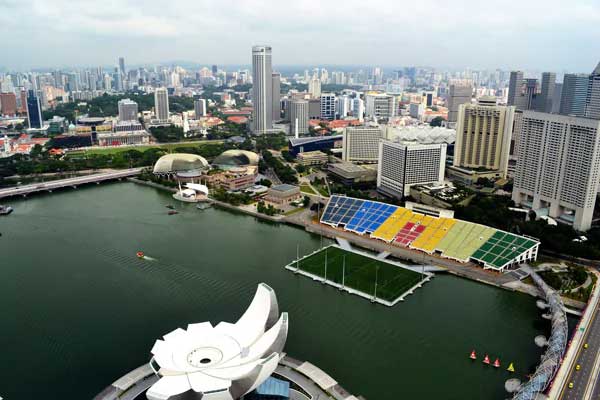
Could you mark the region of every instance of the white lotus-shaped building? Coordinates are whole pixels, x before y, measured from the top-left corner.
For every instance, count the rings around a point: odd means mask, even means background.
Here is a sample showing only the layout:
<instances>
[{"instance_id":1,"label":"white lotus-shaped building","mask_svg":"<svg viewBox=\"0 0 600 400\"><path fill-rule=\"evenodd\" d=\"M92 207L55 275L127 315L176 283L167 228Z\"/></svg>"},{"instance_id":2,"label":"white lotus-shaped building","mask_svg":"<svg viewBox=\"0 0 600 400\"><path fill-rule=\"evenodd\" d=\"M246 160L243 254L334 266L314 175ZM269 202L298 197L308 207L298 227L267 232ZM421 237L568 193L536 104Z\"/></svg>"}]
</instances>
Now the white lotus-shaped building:
<instances>
[{"instance_id":1,"label":"white lotus-shaped building","mask_svg":"<svg viewBox=\"0 0 600 400\"><path fill-rule=\"evenodd\" d=\"M214 327L208 322L189 324L186 331L179 328L165 335L162 340L157 340L152 350L153 358L150 365L160 378L146 393L148 400L177 400L182 399L227 400L239 399L243 395L252 391L272 374L281 358L288 331L288 313L279 314L275 292L268 285L260 283L252 302L242 317L234 324L222 322Z\"/></svg>"}]
</instances>

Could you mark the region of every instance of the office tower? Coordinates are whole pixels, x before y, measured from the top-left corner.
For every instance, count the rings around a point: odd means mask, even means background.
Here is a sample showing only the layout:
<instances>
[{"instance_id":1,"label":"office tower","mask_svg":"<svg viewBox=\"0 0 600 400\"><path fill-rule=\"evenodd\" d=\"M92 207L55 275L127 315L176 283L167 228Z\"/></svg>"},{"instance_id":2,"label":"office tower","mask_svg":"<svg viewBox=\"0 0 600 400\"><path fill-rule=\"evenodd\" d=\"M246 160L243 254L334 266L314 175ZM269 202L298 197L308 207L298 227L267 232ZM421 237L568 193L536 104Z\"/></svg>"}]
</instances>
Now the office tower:
<instances>
[{"instance_id":1,"label":"office tower","mask_svg":"<svg viewBox=\"0 0 600 400\"><path fill-rule=\"evenodd\" d=\"M358 127L348 127L343 130L342 160L350 162L377 163L378 158L378 151L379 141L383 136L381 129L377 126L362 126Z\"/></svg>"},{"instance_id":2,"label":"office tower","mask_svg":"<svg viewBox=\"0 0 600 400\"><path fill-rule=\"evenodd\" d=\"M520 96L522 90L523 82L523 71L511 71L509 81L509 87L507 105L510 106L516 106L517 96Z\"/></svg>"},{"instance_id":3,"label":"office tower","mask_svg":"<svg viewBox=\"0 0 600 400\"><path fill-rule=\"evenodd\" d=\"M281 90L280 85L281 75L277 72L273 72L272 75L272 120L277 121L281 119Z\"/></svg>"},{"instance_id":4,"label":"office tower","mask_svg":"<svg viewBox=\"0 0 600 400\"><path fill-rule=\"evenodd\" d=\"M337 100L336 107L336 119L343 119L349 115L351 111L351 104L352 100L349 96L345 95L341 95Z\"/></svg>"},{"instance_id":5,"label":"office tower","mask_svg":"<svg viewBox=\"0 0 600 400\"><path fill-rule=\"evenodd\" d=\"M212 65L211 70L213 76L216 76L218 72L218 69L217 65Z\"/></svg>"},{"instance_id":6,"label":"office tower","mask_svg":"<svg viewBox=\"0 0 600 400\"><path fill-rule=\"evenodd\" d=\"M119 71L122 76L124 76L126 75L125 64L124 57L119 57Z\"/></svg>"},{"instance_id":7,"label":"office tower","mask_svg":"<svg viewBox=\"0 0 600 400\"><path fill-rule=\"evenodd\" d=\"M12 116L16 115L17 111L17 101L15 93L11 92L9 93L0 93L0 114L7 116Z\"/></svg>"},{"instance_id":8,"label":"office tower","mask_svg":"<svg viewBox=\"0 0 600 400\"><path fill-rule=\"evenodd\" d=\"M118 102L119 121L138 121L138 105L136 102L129 99L123 99Z\"/></svg>"},{"instance_id":9,"label":"office tower","mask_svg":"<svg viewBox=\"0 0 600 400\"><path fill-rule=\"evenodd\" d=\"M512 197L516 203L536 211L537 216L547 215L561 222L572 224L575 230L585 231L590 228L600 179L600 121L586 118L525 111L523 117L521 141Z\"/></svg>"},{"instance_id":10,"label":"office tower","mask_svg":"<svg viewBox=\"0 0 600 400\"><path fill-rule=\"evenodd\" d=\"M561 101L562 97L563 83L556 83L555 86L553 96L552 104L552 108L551 112L554 113L559 113L560 111Z\"/></svg>"},{"instance_id":11,"label":"office tower","mask_svg":"<svg viewBox=\"0 0 600 400\"><path fill-rule=\"evenodd\" d=\"M456 123L458 118L458 109L459 105L467 103L471 103L473 88L471 84L463 83L465 84L451 84L449 88L447 105L448 111L448 123Z\"/></svg>"},{"instance_id":12,"label":"office tower","mask_svg":"<svg viewBox=\"0 0 600 400\"><path fill-rule=\"evenodd\" d=\"M312 98L320 98L321 94L321 82L316 74L311 79L308 84L308 89L309 93Z\"/></svg>"},{"instance_id":13,"label":"office tower","mask_svg":"<svg viewBox=\"0 0 600 400\"><path fill-rule=\"evenodd\" d=\"M538 80L533 78L525 79L522 87L521 94L517 93L514 104L517 109L526 110L534 109L536 103L538 88Z\"/></svg>"},{"instance_id":14,"label":"office tower","mask_svg":"<svg viewBox=\"0 0 600 400\"><path fill-rule=\"evenodd\" d=\"M42 114L40 100L33 90L29 90L27 97L27 111L29 126L32 129L41 129L43 125L42 120Z\"/></svg>"},{"instance_id":15,"label":"office tower","mask_svg":"<svg viewBox=\"0 0 600 400\"><path fill-rule=\"evenodd\" d=\"M566 74L564 75L559 113L565 115L569 115L581 117L585 115L586 102L589 85L589 75L585 74Z\"/></svg>"},{"instance_id":16,"label":"office tower","mask_svg":"<svg viewBox=\"0 0 600 400\"><path fill-rule=\"evenodd\" d=\"M353 116L361 121L364 119L365 108L364 101L358 97L357 97L353 99L352 100L352 105L351 103L352 110L352 114Z\"/></svg>"},{"instance_id":17,"label":"office tower","mask_svg":"<svg viewBox=\"0 0 600 400\"><path fill-rule=\"evenodd\" d=\"M409 115L413 118L421 120L423 118L425 111L425 107L423 103L410 103L409 106Z\"/></svg>"},{"instance_id":18,"label":"office tower","mask_svg":"<svg viewBox=\"0 0 600 400\"><path fill-rule=\"evenodd\" d=\"M266 133L272 129L272 106L273 102L272 97L272 50L270 46L253 46L252 50L253 82L252 92L253 110L253 129L254 133L261 134Z\"/></svg>"},{"instance_id":19,"label":"office tower","mask_svg":"<svg viewBox=\"0 0 600 400\"><path fill-rule=\"evenodd\" d=\"M407 144L400 142L380 140L378 148L378 163L377 190L387 195L398 198L402 198L408 194L411 186L421 184L440 183L444 181L444 176L447 146L445 143L427 144Z\"/></svg>"},{"instance_id":20,"label":"office tower","mask_svg":"<svg viewBox=\"0 0 600 400\"><path fill-rule=\"evenodd\" d=\"M515 110L515 106L496 106L496 99L492 97L482 97L477 104L463 104L459 106L459 114L457 123L453 165L457 167L463 167L471 169L484 168L488 170L500 172L502 177L506 178Z\"/></svg>"},{"instance_id":21,"label":"office tower","mask_svg":"<svg viewBox=\"0 0 600 400\"><path fill-rule=\"evenodd\" d=\"M600 119L600 62L596 67L592 73L589 78L589 83L586 101L586 106L585 117L595 119Z\"/></svg>"},{"instance_id":22,"label":"office tower","mask_svg":"<svg viewBox=\"0 0 600 400\"><path fill-rule=\"evenodd\" d=\"M206 100L204 99L194 99L194 104L195 118L198 119L198 118L206 116L207 114Z\"/></svg>"},{"instance_id":23,"label":"office tower","mask_svg":"<svg viewBox=\"0 0 600 400\"><path fill-rule=\"evenodd\" d=\"M157 88L154 93L155 103L155 116L158 121L162 123L165 123L169 121L169 106L168 93L167 89L163 87L164 88Z\"/></svg>"},{"instance_id":24,"label":"office tower","mask_svg":"<svg viewBox=\"0 0 600 400\"><path fill-rule=\"evenodd\" d=\"M394 117L396 114L395 110L396 106L395 97L387 94L368 94L365 96L366 110L366 117L373 117L379 119L388 119Z\"/></svg>"},{"instance_id":25,"label":"office tower","mask_svg":"<svg viewBox=\"0 0 600 400\"><path fill-rule=\"evenodd\" d=\"M554 94L555 87L556 83L556 74L552 72L542 72L541 86L541 90L540 94L536 97L535 102L535 110L542 112L552 113L552 109Z\"/></svg>"},{"instance_id":26,"label":"office tower","mask_svg":"<svg viewBox=\"0 0 600 400\"><path fill-rule=\"evenodd\" d=\"M309 105L308 100L300 99L294 99L289 102L289 111L291 128L291 132L296 138L304 134L308 133L309 111L308 113Z\"/></svg>"},{"instance_id":27,"label":"office tower","mask_svg":"<svg viewBox=\"0 0 600 400\"><path fill-rule=\"evenodd\" d=\"M320 97L320 115L321 119L326 120L335 120L335 104L336 98L335 94L331 93L322 93Z\"/></svg>"},{"instance_id":28,"label":"office tower","mask_svg":"<svg viewBox=\"0 0 600 400\"><path fill-rule=\"evenodd\" d=\"M309 119L317 119L317 120L321 118L321 103L320 98L318 98L314 99L312 98L308 100L309 110L308 108L309 115Z\"/></svg>"},{"instance_id":29,"label":"office tower","mask_svg":"<svg viewBox=\"0 0 600 400\"><path fill-rule=\"evenodd\" d=\"M20 94L20 100L19 111L20 113L24 113L27 112L27 91L23 89L21 89Z\"/></svg>"},{"instance_id":30,"label":"office tower","mask_svg":"<svg viewBox=\"0 0 600 400\"><path fill-rule=\"evenodd\" d=\"M103 80L104 89L107 91L110 91L112 87L112 79L109 74L105 74Z\"/></svg>"}]
</instances>

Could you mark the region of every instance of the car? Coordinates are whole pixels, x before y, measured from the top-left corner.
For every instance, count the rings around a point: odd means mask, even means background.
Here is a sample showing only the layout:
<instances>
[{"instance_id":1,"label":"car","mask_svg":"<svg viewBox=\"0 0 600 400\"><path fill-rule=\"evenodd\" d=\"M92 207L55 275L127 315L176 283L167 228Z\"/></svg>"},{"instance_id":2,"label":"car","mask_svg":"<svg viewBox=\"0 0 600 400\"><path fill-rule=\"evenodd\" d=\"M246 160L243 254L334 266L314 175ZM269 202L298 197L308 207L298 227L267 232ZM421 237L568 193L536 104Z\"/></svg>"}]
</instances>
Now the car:
<instances>
[{"instance_id":1,"label":"car","mask_svg":"<svg viewBox=\"0 0 600 400\"><path fill-rule=\"evenodd\" d=\"M585 348L583 349L587 349L588 347L588 343L585 343L583 347Z\"/></svg>"},{"instance_id":2,"label":"car","mask_svg":"<svg viewBox=\"0 0 600 400\"><path fill-rule=\"evenodd\" d=\"M575 371L579 371L581 368L582 367L578 364L577 364L575 369L577 370Z\"/></svg>"},{"instance_id":3,"label":"car","mask_svg":"<svg viewBox=\"0 0 600 400\"><path fill-rule=\"evenodd\" d=\"M569 389L572 389L574 386L573 382L570 382L568 385Z\"/></svg>"}]
</instances>

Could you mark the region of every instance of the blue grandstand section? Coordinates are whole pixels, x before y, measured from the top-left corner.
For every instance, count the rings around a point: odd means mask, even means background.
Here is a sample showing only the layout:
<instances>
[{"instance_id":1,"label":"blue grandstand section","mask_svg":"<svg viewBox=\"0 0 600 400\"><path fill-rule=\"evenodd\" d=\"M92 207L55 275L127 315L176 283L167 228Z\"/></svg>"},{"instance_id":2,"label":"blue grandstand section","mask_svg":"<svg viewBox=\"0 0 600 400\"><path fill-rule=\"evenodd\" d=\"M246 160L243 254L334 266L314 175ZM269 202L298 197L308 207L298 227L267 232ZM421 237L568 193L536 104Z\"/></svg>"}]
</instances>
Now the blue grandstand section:
<instances>
[{"instance_id":1,"label":"blue grandstand section","mask_svg":"<svg viewBox=\"0 0 600 400\"><path fill-rule=\"evenodd\" d=\"M366 232L371 233L375 231L398 207L382 203L370 201L365 201L354 215L345 228L350 231L360 234L364 234Z\"/></svg>"},{"instance_id":2,"label":"blue grandstand section","mask_svg":"<svg viewBox=\"0 0 600 400\"><path fill-rule=\"evenodd\" d=\"M340 225L347 225L361 207L365 201L341 196L332 196L330 199L321 219L322 223L328 224L336 227Z\"/></svg>"}]
</instances>

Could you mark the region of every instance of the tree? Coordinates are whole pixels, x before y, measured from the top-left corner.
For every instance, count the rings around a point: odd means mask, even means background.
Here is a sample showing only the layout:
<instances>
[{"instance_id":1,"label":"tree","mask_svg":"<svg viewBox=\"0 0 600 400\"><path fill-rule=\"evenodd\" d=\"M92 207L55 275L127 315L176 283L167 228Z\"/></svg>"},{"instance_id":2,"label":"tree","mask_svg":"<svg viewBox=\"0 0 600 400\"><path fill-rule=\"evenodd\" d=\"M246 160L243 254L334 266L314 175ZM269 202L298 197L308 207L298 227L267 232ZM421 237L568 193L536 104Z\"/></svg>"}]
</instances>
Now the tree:
<instances>
[{"instance_id":1,"label":"tree","mask_svg":"<svg viewBox=\"0 0 600 400\"><path fill-rule=\"evenodd\" d=\"M430 125L430 126L435 127L441 127L443 122L446 121L443 117L439 116L437 116L431 120Z\"/></svg>"}]
</instances>

